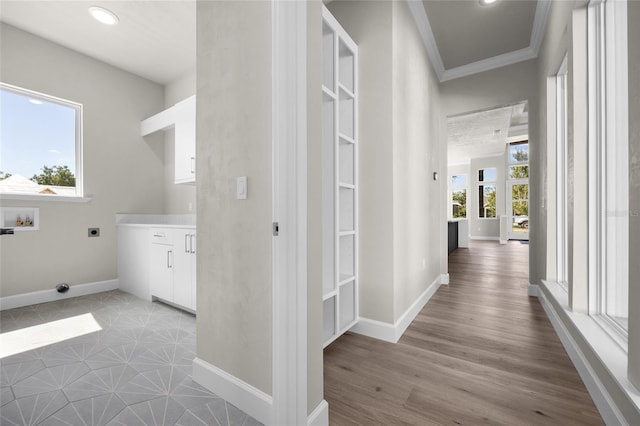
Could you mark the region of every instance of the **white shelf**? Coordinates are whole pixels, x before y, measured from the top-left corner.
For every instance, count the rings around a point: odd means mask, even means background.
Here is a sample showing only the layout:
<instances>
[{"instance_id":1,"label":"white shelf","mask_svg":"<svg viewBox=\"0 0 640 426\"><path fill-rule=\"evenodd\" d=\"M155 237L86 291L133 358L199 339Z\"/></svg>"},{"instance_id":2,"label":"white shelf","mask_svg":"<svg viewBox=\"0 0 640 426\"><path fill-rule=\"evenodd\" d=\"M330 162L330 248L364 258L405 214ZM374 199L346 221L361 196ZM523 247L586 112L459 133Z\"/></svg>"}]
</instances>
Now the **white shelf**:
<instances>
[{"instance_id":1,"label":"white shelf","mask_svg":"<svg viewBox=\"0 0 640 426\"><path fill-rule=\"evenodd\" d=\"M39 230L40 219L39 216L39 208L33 207L2 207L0 210L0 223L2 228L10 228L16 231L35 231Z\"/></svg>"},{"instance_id":2,"label":"white shelf","mask_svg":"<svg viewBox=\"0 0 640 426\"><path fill-rule=\"evenodd\" d=\"M341 143L346 143L353 144L355 143L354 139L343 134L339 133L338 137L339 137Z\"/></svg>"},{"instance_id":3,"label":"white shelf","mask_svg":"<svg viewBox=\"0 0 640 426\"><path fill-rule=\"evenodd\" d=\"M330 298L335 297L337 294L337 290L333 290L323 295L323 302Z\"/></svg>"},{"instance_id":4,"label":"white shelf","mask_svg":"<svg viewBox=\"0 0 640 426\"><path fill-rule=\"evenodd\" d=\"M323 288L324 335L323 339L325 347L354 325L358 317L358 280L357 276L358 236L358 179L357 167L358 159L357 104L357 46L327 9L323 5L323 133L322 137L323 145Z\"/></svg>"},{"instance_id":5,"label":"white shelf","mask_svg":"<svg viewBox=\"0 0 640 426\"><path fill-rule=\"evenodd\" d=\"M339 286L342 286L351 282L355 280L356 278L355 276L351 275L345 275L341 274L340 279Z\"/></svg>"},{"instance_id":6,"label":"white shelf","mask_svg":"<svg viewBox=\"0 0 640 426\"><path fill-rule=\"evenodd\" d=\"M345 95L343 97L346 99L351 99L355 98L355 94L341 83L338 84L341 95Z\"/></svg>"},{"instance_id":7,"label":"white shelf","mask_svg":"<svg viewBox=\"0 0 640 426\"><path fill-rule=\"evenodd\" d=\"M337 97L335 93L329 88L323 85L322 87L322 91L325 96L333 100L337 99Z\"/></svg>"}]
</instances>

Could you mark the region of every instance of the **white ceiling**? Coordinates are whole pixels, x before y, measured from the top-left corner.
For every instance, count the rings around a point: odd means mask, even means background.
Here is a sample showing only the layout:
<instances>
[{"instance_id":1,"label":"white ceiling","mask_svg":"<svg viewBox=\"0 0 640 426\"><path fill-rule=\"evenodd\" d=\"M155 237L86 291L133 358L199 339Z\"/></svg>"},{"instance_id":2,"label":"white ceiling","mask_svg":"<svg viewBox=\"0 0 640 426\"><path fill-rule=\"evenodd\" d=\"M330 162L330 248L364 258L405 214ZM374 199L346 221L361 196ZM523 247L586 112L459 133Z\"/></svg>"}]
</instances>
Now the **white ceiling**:
<instances>
[{"instance_id":1,"label":"white ceiling","mask_svg":"<svg viewBox=\"0 0 640 426\"><path fill-rule=\"evenodd\" d=\"M0 20L161 84L167 84L195 68L196 46L196 0L190 0L83 0L61 1L2 0ZM441 81L444 81L528 59L537 56L548 14L550 0L498 0L495 4L484 7L479 5L478 0L409 0L409 5L434 67ZM106 7L118 15L120 22L116 27L107 27L92 19L86 10L91 4Z\"/></svg>"},{"instance_id":2,"label":"white ceiling","mask_svg":"<svg viewBox=\"0 0 640 426\"><path fill-rule=\"evenodd\" d=\"M515 105L511 105L488 110L475 112L448 118L447 124L448 136L448 161L449 165L458 164L468 164L472 158L478 158L504 154L506 143L518 140L526 140L528 132L528 110L526 101Z\"/></svg>"},{"instance_id":3,"label":"white ceiling","mask_svg":"<svg viewBox=\"0 0 640 426\"><path fill-rule=\"evenodd\" d=\"M429 0L423 2L445 70L453 68L529 47L537 1L533 0L511 1L505 1L487 6L483 6L477 1L439 1Z\"/></svg>"},{"instance_id":4,"label":"white ceiling","mask_svg":"<svg viewBox=\"0 0 640 426\"><path fill-rule=\"evenodd\" d=\"M478 0L409 0L408 4L436 73L441 81L445 81L508 65L537 57L538 51L543 37L551 1L547 0L499 0L495 3L487 6L480 5Z\"/></svg>"},{"instance_id":5,"label":"white ceiling","mask_svg":"<svg viewBox=\"0 0 640 426\"><path fill-rule=\"evenodd\" d=\"M0 20L9 24L115 66L163 85L175 80L196 67L196 0L131 0L127 1L107 0L87 1L83 0L65 1L26 1L2 0ZM111 27L100 24L88 14L88 6L102 6L114 12L119 17L119 24Z\"/></svg>"}]
</instances>

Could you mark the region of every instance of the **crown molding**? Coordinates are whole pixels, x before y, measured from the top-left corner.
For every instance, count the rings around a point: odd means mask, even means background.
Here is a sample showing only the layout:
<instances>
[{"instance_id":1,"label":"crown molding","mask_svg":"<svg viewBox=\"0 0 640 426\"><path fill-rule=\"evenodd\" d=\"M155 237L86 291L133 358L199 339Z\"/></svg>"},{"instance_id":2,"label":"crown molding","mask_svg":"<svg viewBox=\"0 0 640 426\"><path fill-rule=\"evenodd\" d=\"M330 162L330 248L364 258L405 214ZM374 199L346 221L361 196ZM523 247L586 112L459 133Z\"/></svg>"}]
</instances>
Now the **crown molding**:
<instances>
[{"instance_id":1,"label":"crown molding","mask_svg":"<svg viewBox=\"0 0 640 426\"><path fill-rule=\"evenodd\" d=\"M440 82L443 82L491 70L536 58L543 40L552 0L539 0L536 7L530 42L528 47L450 69L445 69L429 20L421 0L406 0L413 18L420 34L435 72Z\"/></svg>"},{"instance_id":2,"label":"crown molding","mask_svg":"<svg viewBox=\"0 0 640 426\"><path fill-rule=\"evenodd\" d=\"M537 56L544 37L547 22L551 6L551 0L538 0L534 20L530 42L530 48L534 51Z\"/></svg>"},{"instance_id":3,"label":"crown molding","mask_svg":"<svg viewBox=\"0 0 640 426\"><path fill-rule=\"evenodd\" d=\"M536 58L537 54L530 46L519 50L510 52L461 66L445 70L439 82L443 82L483 72L506 66Z\"/></svg>"},{"instance_id":4,"label":"crown molding","mask_svg":"<svg viewBox=\"0 0 640 426\"><path fill-rule=\"evenodd\" d=\"M442 81L442 77L445 71L443 62L438 48L423 4L421 0L407 0L408 6L415 22L419 33L423 41L432 65L440 81Z\"/></svg>"}]
</instances>

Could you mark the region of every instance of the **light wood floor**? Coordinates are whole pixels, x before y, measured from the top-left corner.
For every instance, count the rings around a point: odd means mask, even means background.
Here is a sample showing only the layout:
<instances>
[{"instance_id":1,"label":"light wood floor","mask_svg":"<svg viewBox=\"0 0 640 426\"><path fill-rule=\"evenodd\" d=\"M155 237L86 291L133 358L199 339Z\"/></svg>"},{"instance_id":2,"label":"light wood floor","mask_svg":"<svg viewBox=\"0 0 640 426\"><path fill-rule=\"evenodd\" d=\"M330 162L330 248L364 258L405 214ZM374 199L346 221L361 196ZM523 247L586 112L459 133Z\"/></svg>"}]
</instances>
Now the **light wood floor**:
<instances>
[{"instance_id":1,"label":"light wood floor","mask_svg":"<svg viewBox=\"0 0 640 426\"><path fill-rule=\"evenodd\" d=\"M324 350L325 398L330 406L330 425L354 424L367 425L467 425L490 424L513 425L594 425L603 423L580 378L567 355L537 299L527 297L528 269L528 245L514 241L506 245L490 242L473 241L469 249L458 249L449 256L450 285L441 287L395 345L348 332Z\"/></svg>"}]
</instances>

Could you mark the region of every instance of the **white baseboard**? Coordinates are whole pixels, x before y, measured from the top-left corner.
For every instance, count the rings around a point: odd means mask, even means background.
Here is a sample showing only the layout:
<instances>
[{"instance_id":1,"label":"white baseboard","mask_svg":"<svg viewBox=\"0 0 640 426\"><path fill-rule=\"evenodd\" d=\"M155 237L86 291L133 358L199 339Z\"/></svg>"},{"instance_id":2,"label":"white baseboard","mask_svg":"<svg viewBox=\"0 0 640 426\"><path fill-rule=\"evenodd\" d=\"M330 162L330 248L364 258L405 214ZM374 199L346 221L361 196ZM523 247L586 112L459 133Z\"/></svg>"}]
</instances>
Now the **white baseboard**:
<instances>
[{"instance_id":1,"label":"white baseboard","mask_svg":"<svg viewBox=\"0 0 640 426\"><path fill-rule=\"evenodd\" d=\"M349 330L351 331L366 336L393 343L397 343L398 341L411 323L437 290L443 284L442 280L444 275L439 275L436 279L402 315L394 324L391 324L375 320L360 317L357 324ZM448 274L446 274L447 280L448 283Z\"/></svg>"},{"instance_id":2,"label":"white baseboard","mask_svg":"<svg viewBox=\"0 0 640 426\"><path fill-rule=\"evenodd\" d=\"M539 297L540 291L539 287L540 286L529 283L527 289L528 296Z\"/></svg>"},{"instance_id":3,"label":"white baseboard","mask_svg":"<svg viewBox=\"0 0 640 426\"><path fill-rule=\"evenodd\" d=\"M9 296L0 297L0 310L4 310L65 299L108 291L118 289L119 285L118 279L82 284L71 284L69 290L64 293L58 293L55 289L51 289L21 294Z\"/></svg>"},{"instance_id":4,"label":"white baseboard","mask_svg":"<svg viewBox=\"0 0 640 426\"><path fill-rule=\"evenodd\" d=\"M448 273L446 274L441 274L440 277L440 284L443 285L448 285L450 281L450 277Z\"/></svg>"},{"instance_id":5,"label":"white baseboard","mask_svg":"<svg viewBox=\"0 0 640 426\"><path fill-rule=\"evenodd\" d=\"M265 425L272 425L273 402L272 397L260 390L211 364L196 357L193 362L193 369L192 374L193 380L223 399L227 401Z\"/></svg>"},{"instance_id":6,"label":"white baseboard","mask_svg":"<svg viewBox=\"0 0 640 426\"><path fill-rule=\"evenodd\" d=\"M307 426L329 426L329 408L328 404L326 400L322 400L309 416L308 415Z\"/></svg>"},{"instance_id":7,"label":"white baseboard","mask_svg":"<svg viewBox=\"0 0 640 426\"><path fill-rule=\"evenodd\" d=\"M556 333L560 339L565 349L586 387L606 425L628 425L628 423L616 405L613 399L595 372L581 349L577 344L567 329L552 303L550 303L545 294L538 285L530 285L530 288L535 287L536 295L540 302Z\"/></svg>"},{"instance_id":8,"label":"white baseboard","mask_svg":"<svg viewBox=\"0 0 640 426\"><path fill-rule=\"evenodd\" d=\"M494 241L499 241L500 239L500 237L488 236L471 236L469 237L471 240L475 240Z\"/></svg>"},{"instance_id":9,"label":"white baseboard","mask_svg":"<svg viewBox=\"0 0 640 426\"><path fill-rule=\"evenodd\" d=\"M500 244L505 245L508 243L508 240L503 240L501 239L499 240Z\"/></svg>"}]
</instances>

